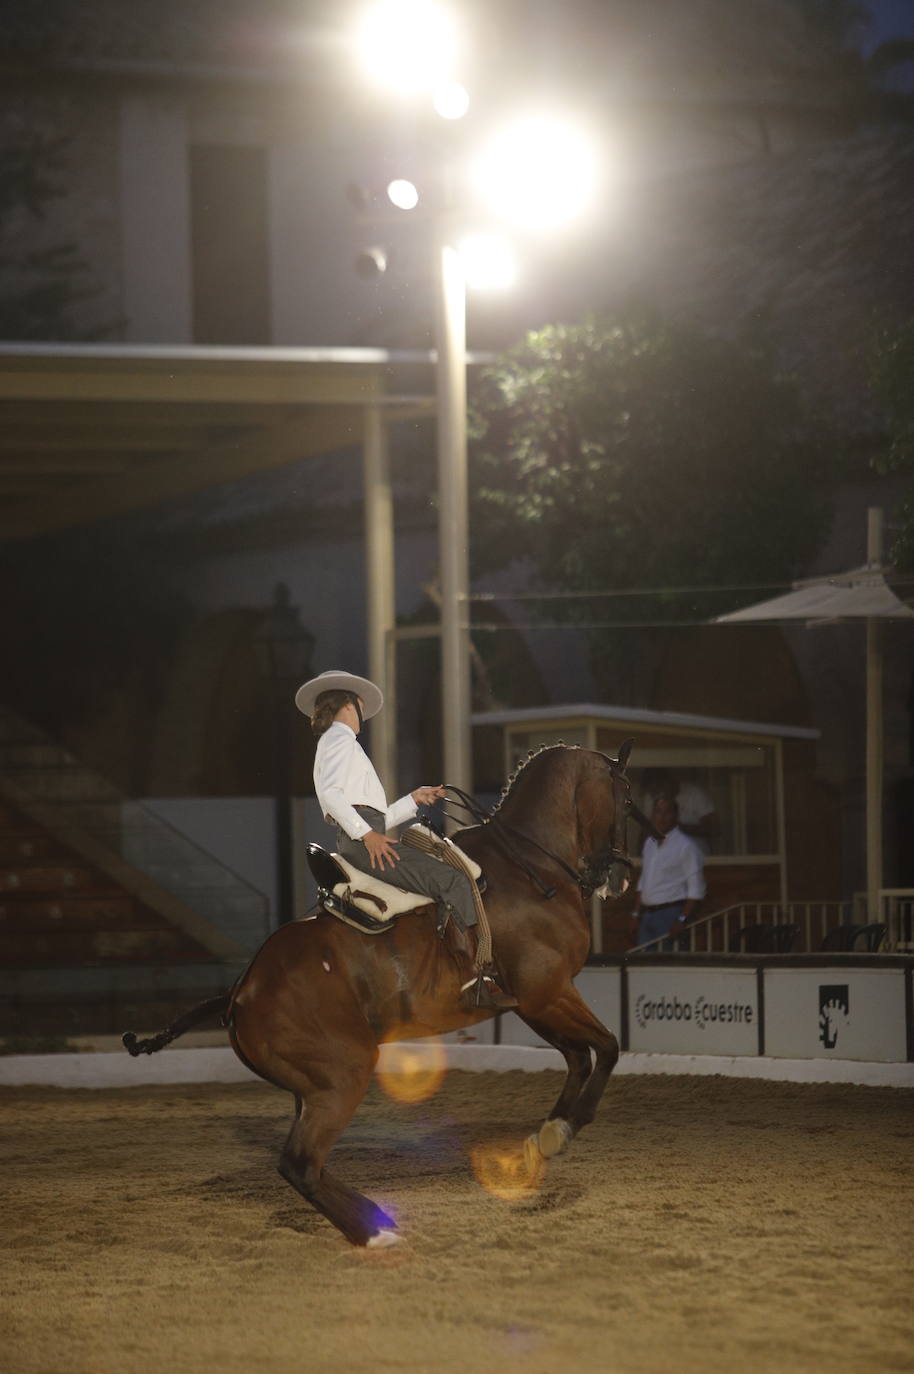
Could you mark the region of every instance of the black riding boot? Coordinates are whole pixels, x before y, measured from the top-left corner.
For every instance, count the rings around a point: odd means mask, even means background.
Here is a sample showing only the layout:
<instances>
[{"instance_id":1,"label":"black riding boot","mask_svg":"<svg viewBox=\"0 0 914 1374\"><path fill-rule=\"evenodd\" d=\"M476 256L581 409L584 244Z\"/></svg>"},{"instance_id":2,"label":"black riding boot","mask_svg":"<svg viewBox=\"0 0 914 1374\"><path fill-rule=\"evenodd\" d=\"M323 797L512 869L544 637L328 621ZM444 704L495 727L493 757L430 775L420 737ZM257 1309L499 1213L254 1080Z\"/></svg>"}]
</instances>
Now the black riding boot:
<instances>
[{"instance_id":1,"label":"black riding boot","mask_svg":"<svg viewBox=\"0 0 914 1374\"><path fill-rule=\"evenodd\" d=\"M452 915L448 925L451 946L461 970L462 985L460 990L459 1005L462 1010L470 1012L480 1009L503 1011L515 1009L518 1005L517 1000L499 988L495 967L491 963L482 968L478 967L475 960L476 948L476 936L468 929L462 929Z\"/></svg>"}]
</instances>

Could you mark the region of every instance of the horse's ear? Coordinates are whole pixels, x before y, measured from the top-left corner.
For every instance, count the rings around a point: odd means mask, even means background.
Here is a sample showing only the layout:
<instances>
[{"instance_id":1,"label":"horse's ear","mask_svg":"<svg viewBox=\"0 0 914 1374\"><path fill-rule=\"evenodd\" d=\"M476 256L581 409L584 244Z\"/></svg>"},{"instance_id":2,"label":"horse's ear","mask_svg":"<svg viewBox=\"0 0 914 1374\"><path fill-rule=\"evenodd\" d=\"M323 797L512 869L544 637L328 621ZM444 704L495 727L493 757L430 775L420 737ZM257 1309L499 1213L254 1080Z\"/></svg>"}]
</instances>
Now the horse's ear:
<instances>
[{"instance_id":1,"label":"horse's ear","mask_svg":"<svg viewBox=\"0 0 914 1374\"><path fill-rule=\"evenodd\" d=\"M625 771L630 754L635 742L633 738L628 738L622 744L618 752L618 765L621 771Z\"/></svg>"}]
</instances>

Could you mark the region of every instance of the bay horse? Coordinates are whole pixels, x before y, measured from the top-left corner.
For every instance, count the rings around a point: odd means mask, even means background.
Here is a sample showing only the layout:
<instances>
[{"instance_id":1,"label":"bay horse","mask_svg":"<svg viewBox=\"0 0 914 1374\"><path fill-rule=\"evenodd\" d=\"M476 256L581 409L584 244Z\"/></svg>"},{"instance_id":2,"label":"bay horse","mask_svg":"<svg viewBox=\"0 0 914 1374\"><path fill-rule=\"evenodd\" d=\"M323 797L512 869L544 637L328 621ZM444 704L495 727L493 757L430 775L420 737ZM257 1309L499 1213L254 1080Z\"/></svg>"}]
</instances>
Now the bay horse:
<instances>
[{"instance_id":1,"label":"bay horse","mask_svg":"<svg viewBox=\"0 0 914 1374\"><path fill-rule=\"evenodd\" d=\"M463 1012L459 1007L460 970L425 909L401 917L391 931L368 937L326 913L284 925L268 937L232 990L189 1011L159 1035L139 1042L130 1031L122 1038L131 1054L153 1053L209 1015L221 1012L236 1054L255 1074L295 1095L295 1118L278 1164L281 1175L356 1246L384 1247L400 1239L393 1218L327 1170L324 1162L365 1095L383 1042L442 1034L492 1017L491 1011ZM653 834L653 828L633 804L625 769L632 741L625 742L617 760L597 751L559 744L531 754L511 778L495 810L482 823L460 831L454 841L482 867L486 880L485 904L499 973L518 1001L517 1015L566 1059L566 1083L545 1122L524 1146L529 1169L564 1150L580 1129L591 1121L619 1053L617 1038L590 1011L571 981L584 965L590 944L589 895L609 882L620 891L622 870L631 866L624 846L627 815Z\"/></svg>"}]
</instances>

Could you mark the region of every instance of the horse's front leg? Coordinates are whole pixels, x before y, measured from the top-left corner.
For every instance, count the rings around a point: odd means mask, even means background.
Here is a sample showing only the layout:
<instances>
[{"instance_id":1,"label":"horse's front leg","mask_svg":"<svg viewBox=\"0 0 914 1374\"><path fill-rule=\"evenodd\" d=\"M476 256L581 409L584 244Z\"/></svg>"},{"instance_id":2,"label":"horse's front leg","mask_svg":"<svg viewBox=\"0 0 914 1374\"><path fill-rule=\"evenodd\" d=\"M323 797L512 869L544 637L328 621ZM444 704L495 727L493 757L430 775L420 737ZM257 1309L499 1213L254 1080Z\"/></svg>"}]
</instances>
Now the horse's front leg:
<instances>
[{"instance_id":1,"label":"horse's front leg","mask_svg":"<svg viewBox=\"0 0 914 1374\"><path fill-rule=\"evenodd\" d=\"M538 1008L535 1017L527 1020L533 1029L562 1053L568 1066L568 1076L562 1092L549 1117L537 1133L527 1139L525 1150L529 1162L534 1163L538 1155L547 1158L564 1151L581 1128L592 1121L609 1077L618 1059L619 1049L617 1038L593 1014L573 986L569 986L545 1008Z\"/></svg>"},{"instance_id":2,"label":"horse's front leg","mask_svg":"<svg viewBox=\"0 0 914 1374\"><path fill-rule=\"evenodd\" d=\"M590 1046L578 1040L571 1039L540 1020L524 1016L523 1020L534 1032L563 1055L567 1068L566 1079L559 1097L549 1114L548 1119L558 1118L567 1119L593 1069L593 1062Z\"/></svg>"}]
</instances>

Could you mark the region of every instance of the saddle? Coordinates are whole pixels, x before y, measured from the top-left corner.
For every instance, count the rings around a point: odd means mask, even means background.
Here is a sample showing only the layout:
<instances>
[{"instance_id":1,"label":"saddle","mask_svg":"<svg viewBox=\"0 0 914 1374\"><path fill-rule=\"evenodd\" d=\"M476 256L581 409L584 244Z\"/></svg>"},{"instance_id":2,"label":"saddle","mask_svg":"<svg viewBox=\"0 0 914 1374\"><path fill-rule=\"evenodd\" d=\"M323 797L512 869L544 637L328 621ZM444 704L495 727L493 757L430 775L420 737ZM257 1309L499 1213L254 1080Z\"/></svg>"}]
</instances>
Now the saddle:
<instances>
[{"instance_id":1,"label":"saddle","mask_svg":"<svg viewBox=\"0 0 914 1374\"><path fill-rule=\"evenodd\" d=\"M318 888L318 904L324 911L365 934L376 935L391 930L399 916L434 904L434 900L423 894L405 891L356 868L340 855L311 842L306 851L309 866ZM407 833L418 832L413 841L424 839L451 847L475 879L478 889L483 890L485 885L480 866L449 840L435 834L430 828L420 824L410 827Z\"/></svg>"}]
</instances>

